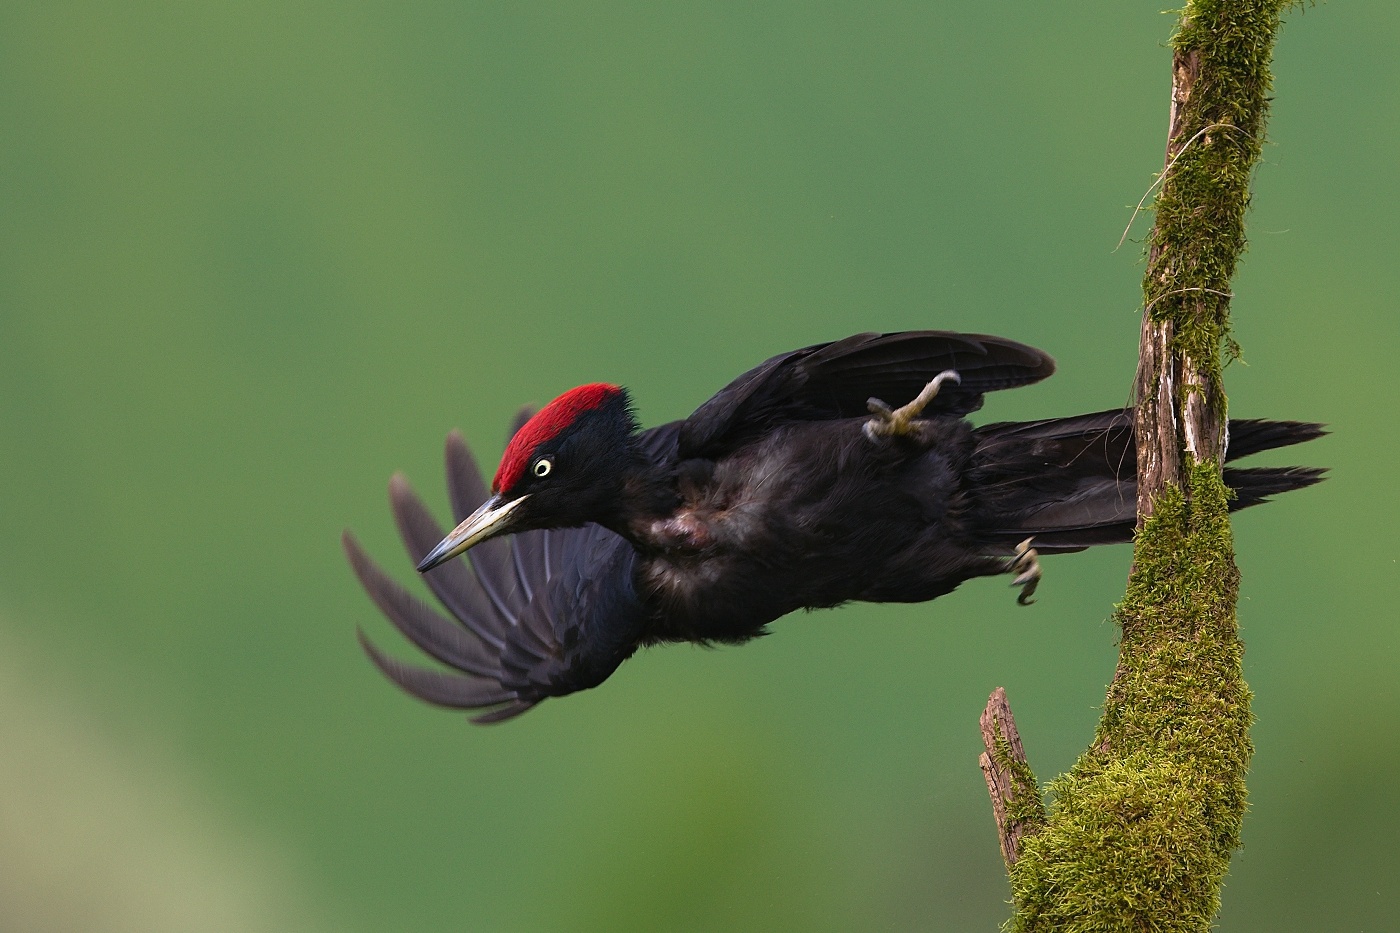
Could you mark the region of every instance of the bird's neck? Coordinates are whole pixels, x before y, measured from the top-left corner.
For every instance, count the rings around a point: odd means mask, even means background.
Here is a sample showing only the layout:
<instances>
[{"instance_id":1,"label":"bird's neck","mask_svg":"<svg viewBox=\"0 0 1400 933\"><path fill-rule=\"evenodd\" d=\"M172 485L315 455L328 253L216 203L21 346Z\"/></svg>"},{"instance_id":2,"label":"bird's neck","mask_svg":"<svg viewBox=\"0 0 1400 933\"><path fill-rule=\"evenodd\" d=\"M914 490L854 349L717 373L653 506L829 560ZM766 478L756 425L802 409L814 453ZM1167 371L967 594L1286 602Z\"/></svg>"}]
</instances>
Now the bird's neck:
<instances>
[{"instance_id":1,"label":"bird's neck","mask_svg":"<svg viewBox=\"0 0 1400 933\"><path fill-rule=\"evenodd\" d=\"M650 529L659 521L663 521L674 514L680 503L675 483L670 471L657 465L639 452L624 472L615 507L598 522L623 537L640 550L651 550L654 546Z\"/></svg>"}]
</instances>

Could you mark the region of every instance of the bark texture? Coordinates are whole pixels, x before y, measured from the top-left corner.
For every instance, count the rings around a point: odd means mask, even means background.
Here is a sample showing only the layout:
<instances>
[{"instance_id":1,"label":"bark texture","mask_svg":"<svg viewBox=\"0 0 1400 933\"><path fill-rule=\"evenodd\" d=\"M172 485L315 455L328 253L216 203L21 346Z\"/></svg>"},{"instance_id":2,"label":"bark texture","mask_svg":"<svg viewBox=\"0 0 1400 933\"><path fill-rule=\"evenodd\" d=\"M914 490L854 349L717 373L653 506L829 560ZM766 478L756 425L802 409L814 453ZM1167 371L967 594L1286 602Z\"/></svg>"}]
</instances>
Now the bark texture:
<instances>
[{"instance_id":1,"label":"bark texture","mask_svg":"<svg viewBox=\"0 0 1400 933\"><path fill-rule=\"evenodd\" d=\"M1045 811L1035 779L1030 769L1004 689L999 686L991 695L981 717L980 724L985 750L979 759L992 803L1003 857L1009 870L1018 860L1022 838L1040 829L1045 820Z\"/></svg>"}]
</instances>

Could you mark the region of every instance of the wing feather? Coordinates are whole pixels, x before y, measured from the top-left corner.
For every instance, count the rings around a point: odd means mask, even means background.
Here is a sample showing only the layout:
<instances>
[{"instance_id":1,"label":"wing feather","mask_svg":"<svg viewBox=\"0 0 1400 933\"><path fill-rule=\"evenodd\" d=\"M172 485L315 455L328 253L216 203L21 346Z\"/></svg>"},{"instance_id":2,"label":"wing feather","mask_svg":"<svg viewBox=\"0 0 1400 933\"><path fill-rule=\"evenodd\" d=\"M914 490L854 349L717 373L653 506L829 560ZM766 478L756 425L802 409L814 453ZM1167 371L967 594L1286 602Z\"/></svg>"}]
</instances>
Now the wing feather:
<instances>
[{"instance_id":1,"label":"wing feather","mask_svg":"<svg viewBox=\"0 0 1400 933\"><path fill-rule=\"evenodd\" d=\"M984 393L1033 383L1054 373L1054 360L1039 350L1003 338L938 331L915 331L885 334L859 334L831 343L817 345L774 357L736 379L699 408L681 425L679 437L680 457L714 457L760 433L786 422L864 417L871 396L898 406L911 399L940 371L958 370L962 382L946 386L925 413L963 415L980 407Z\"/></svg>"},{"instance_id":2,"label":"wing feather","mask_svg":"<svg viewBox=\"0 0 1400 933\"><path fill-rule=\"evenodd\" d=\"M493 541L507 549L474 564L453 559L422 576L459 625L433 610L382 571L347 531L343 541L349 563L373 601L407 639L431 657L458 672L417 667L390 657L360 633L361 644L374 665L405 692L431 703L454 709L488 709L470 720L479 724L501 722L519 715L549 696L560 696L598 685L640 644L646 611L632 583L633 551L625 540L598 525L523 533L508 541ZM391 505L408 553L415 562L442 538L441 528L401 475L390 482ZM446 443L448 486L455 513L470 512L486 488L463 438L454 431Z\"/></svg>"},{"instance_id":3,"label":"wing feather","mask_svg":"<svg viewBox=\"0 0 1400 933\"><path fill-rule=\"evenodd\" d=\"M483 591L496 606L500 614L513 622L526 602L515 578L509 542L502 539L492 539L473 547L468 554L468 560L475 571ZM461 522L489 497L489 493L475 459L460 433L454 430L448 435L445 447L448 477L449 495L456 521Z\"/></svg>"},{"instance_id":4,"label":"wing feather","mask_svg":"<svg viewBox=\"0 0 1400 933\"><path fill-rule=\"evenodd\" d=\"M472 678L468 675L451 674L406 664L386 654L369 640L362 631L357 630L360 644L377 668L388 678L409 694L433 704L456 709L470 709L494 705L518 699L515 693L492 680Z\"/></svg>"},{"instance_id":5,"label":"wing feather","mask_svg":"<svg viewBox=\"0 0 1400 933\"><path fill-rule=\"evenodd\" d=\"M516 700L494 711L473 716L470 720L473 724L480 725L494 724L506 721L526 712L538 704L539 700Z\"/></svg>"},{"instance_id":6,"label":"wing feather","mask_svg":"<svg viewBox=\"0 0 1400 933\"><path fill-rule=\"evenodd\" d=\"M481 637L440 615L390 578L367 556L354 537L347 531L342 538L344 549L354 571L370 597L401 633L421 649L439 661L470 673L485 677L500 677L499 659Z\"/></svg>"},{"instance_id":7,"label":"wing feather","mask_svg":"<svg viewBox=\"0 0 1400 933\"><path fill-rule=\"evenodd\" d=\"M505 633L513 626L513 620L499 601L492 599L480 572L474 574L469 566L460 561L449 561L422 575L429 587L443 604L457 617L472 627L475 632L498 649L503 647ZM390 483L391 505L409 556L417 563L443 538L443 531L401 475L395 474Z\"/></svg>"}]
</instances>

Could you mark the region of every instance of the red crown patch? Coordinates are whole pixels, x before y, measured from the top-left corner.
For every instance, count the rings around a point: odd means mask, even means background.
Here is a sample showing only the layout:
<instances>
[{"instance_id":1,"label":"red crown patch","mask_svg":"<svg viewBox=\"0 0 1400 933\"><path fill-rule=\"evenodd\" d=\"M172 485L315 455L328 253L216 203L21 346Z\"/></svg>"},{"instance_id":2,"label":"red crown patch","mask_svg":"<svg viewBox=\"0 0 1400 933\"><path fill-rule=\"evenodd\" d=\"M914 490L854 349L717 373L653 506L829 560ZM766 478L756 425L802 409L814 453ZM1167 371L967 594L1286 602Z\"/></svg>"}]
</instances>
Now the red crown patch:
<instances>
[{"instance_id":1,"label":"red crown patch","mask_svg":"<svg viewBox=\"0 0 1400 933\"><path fill-rule=\"evenodd\" d=\"M539 446L557 436L584 413L599 408L622 393L622 389L614 384L592 383L569 390L546 405L521 427L508 444L492 484L493 491L498 493L512 489L525 473L532 454Z\"/></svg>"}]
</instances>

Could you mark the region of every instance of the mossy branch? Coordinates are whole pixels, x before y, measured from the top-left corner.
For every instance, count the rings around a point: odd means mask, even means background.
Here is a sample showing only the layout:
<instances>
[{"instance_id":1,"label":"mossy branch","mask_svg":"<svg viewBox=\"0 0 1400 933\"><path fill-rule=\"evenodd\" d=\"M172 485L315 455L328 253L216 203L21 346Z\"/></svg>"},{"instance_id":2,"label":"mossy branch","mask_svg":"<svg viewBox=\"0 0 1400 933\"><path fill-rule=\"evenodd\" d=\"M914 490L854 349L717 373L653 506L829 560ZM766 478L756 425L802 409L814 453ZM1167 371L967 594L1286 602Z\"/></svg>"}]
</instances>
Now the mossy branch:
<instances>
[{"instance_id":1,"label":"mossy branch","mask_svg":"<svg viewBox=\"0 0 1400 933\"><path fill-rule=\"evenodd\" d=\"M1259 156L1271 81L1269 63L1283 8L1283 0L1189 0L1173 43L1173 96L1165 166L1148 251L1136 400L1139 526L1127 593L1115 616L1122 630L1119 660L1093 744L1048 790L1052 800L1042 826L1019 840L1019 858L1007 859L1016 911L1007 928L1014 931L1207 931L1219 906L1220 890L1244 818L1251 715L1235 612L1238 584L1228 512L1229 491L1221 478L1227 416L1221 369L1235 348L1229 334L1230 281L1243 250L1250 173Z\"/></svg>"},{"instance_id":2,"label":"mossy branch","mask_svg":"<svg viewBox=\"0 0 1400 933\"><path fill-rule=\"evenodd\" d=\"M1226 489L1213 462L1194 466L1184 488L1168 487L1139 535L1127 594L1116 616L1123 629L1119 663L1092 746L1068 773L1049 785L1053 801L1044 829L1022 841L1020 857L1009 872L1017 911L1009 927L1018 931L1122 931L1207 931L1219 905L1219 893L1245 810L1245 774L1251 751L1249 693L1242 676L1242 653L1233 613L1239 580L1233 561Z\"/></svg>"},{"instance_id":3,"label":"mossy branch","mask_svg":"<svg viewBox=\"0 0 1400 933\"><path fill-rule=\"evenodd\" d=\"M1138 510L1141 523L1153 510L1153 501L1170 485L1182 487L1188 462L1221 461L1225 444L1225 396L1222 384L1222 364L1237 351L1229 332L1230 281L1245 247L1244 218L1250 201L1249 180L1260 153L1272 79L1268 66L1285 2L1281 0L1190 0L1173 41L1173 85L1167 150L1143 283L1145 309L1135 392L1137 411L1136 435L1139 463Z\"/></svg>"},{"instance_id":4,"label":"mossy branch","mask_svg":"<svg viewBox=\"0 0 1400 933\"><path fill-rule=\"evenodd\" d=\"M1004 689L999 686L990 696L980 721L985 750L979 760L992 802L1003 856L1009 870L1019 858L1021 840L1026 836L1038 832L1045 822L1045 811L1036 780L1029 766Z\"/></svg>"}]
</instances>

